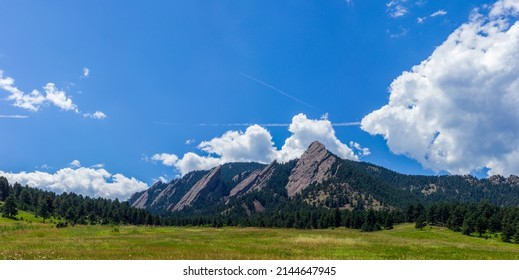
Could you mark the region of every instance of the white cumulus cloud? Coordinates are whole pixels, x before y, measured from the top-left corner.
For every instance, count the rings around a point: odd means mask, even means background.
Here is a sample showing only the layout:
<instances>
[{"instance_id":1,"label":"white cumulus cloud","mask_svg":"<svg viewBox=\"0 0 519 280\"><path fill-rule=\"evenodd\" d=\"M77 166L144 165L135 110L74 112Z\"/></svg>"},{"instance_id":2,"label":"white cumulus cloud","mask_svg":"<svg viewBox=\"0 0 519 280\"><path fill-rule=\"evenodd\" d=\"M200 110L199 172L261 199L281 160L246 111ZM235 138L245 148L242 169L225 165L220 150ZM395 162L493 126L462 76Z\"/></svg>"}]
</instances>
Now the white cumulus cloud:
<instances>
[{"instance_id":1,"label":"white cumulus cloud","mask_svg":"<svg viewBox=\"0 0 519 280\"><path fill-rule=\"evenodd\" d=\"M63 110L68 111L70 110L78 112L77 106L73 103L71 98L63 91L58 89L53 83L47 83L43 88L45 92L44 94L37 90L33 90L31 93L27 94L20 90L14 85L15 81L12 77L3 77L3 71L0 70L0 88L6 91L10 94L7 98L7 100L12 100L14 106L32 111L38 111L43 105L53 105Z\"/></svg>"},{"instance_id":2,"label":"white cumulus cloud","mask_svg":"<svg viewBox=\"0 0 519 280\"><path fill-rule=\"evenodd\" d=\"M70 164L69 162L69 166L74 168L78 168L81 167L81 164L79 160L73 160Z\"/></svg>"},{"instance_id":3,"label":"white cumulus cloud","mask_svg":"<svg viewBox=\"0 0 519 280\"><path fill-rule=\"evenodd\" d=\"M182 175L194 170L206 170L227 162L252 162L269 163L275 160L285 162L300 157L313 141L320 141L332 152L343 158L354 160L358 160L361 156L369 154L369 149L363 148L357 143L351 141L351 147L341 142L336 136L331 122L326 118L315 120L308 119L303 113L293 117L292 122L289 126L291 136L285 140L283 147L279 151L274 145L270 132L260 125L251 125L244 132L238 131L228 131L221 136L199 143L198 148L207 155L199 155L190 151L181 157L174 154L163 153L153 155L151 159L167 166L174 166ZM358 153L353 152L354 148Z\"/></svg>"},{"instance_id":4,"label":"white cumulus cloud","mask_svg":"<svg viewBox=\"0 0 519 280\"><path fill-rule=\"evenodd\" d=\"M268 162L275 158L276 152L273 146L272 137L266 129L258 125L253 125L248 127L244 133L236 131L229 131L220 137L207 141L203 141L198 147L210 155L215 155L219 156L222 162L247 162L251 161Z\"/></svg>"},{"instance_id":5,"label":"white cumulus cloud","mask_svg":"<svg viewBox=\"0 0 519 280\"><path fill-rule=\"evenodd\" d=\"M426 168L460 174L470 173L487 168L489 174L519 174L519 106L519 22L512 18L519 13L519 1L496 1L487 16L474 11L469 21L458 28L422 63L403 73L392 82L388 104L364 117L361 123L361 128L373 135L377 134L383 136L392 152L406 155L418 161Z\"/></svg>"},{"instance_id":6,"label":"white cumulus cloud","mask_svg":"<svg viewBox=\"0 0 519 280\"><path fill-rule=\"evenodd\" d=\"M192 152L188 152L180 159L175 163L174 167L179 170L182 175L194 170L207 170L219 165L225 163L224 161L219 158L214 157L210 156L201 156Z\"/></svg>"},{"instance_id":7,"label":"white cumulus cloud","mask_svg":"<svg viewBox=\"0 0 519 280\"><path fill-rule=\"evenodd\" d=\"M73 104L72 99L66 95L66 93L62 90L57 89L57 87L52 83L48 83L44 87L46 95L45 100L49 101L47 102L54 105L57 107L62 109L66 111L72 110L78 113L78 110L77 105Z\"/></svg>"},{"instance_id":8,"label":"white cumulus cloud","mask_svg":"<svg viewBox=\"0 0 519 280\"><path fill-rule=\"evenodd\" d=\"M517 14L519 11L519 1L515 0L501 0L494 3L490 12L490 16L495 18L504 16L509 15Z\"/></svg>"},{"instance_id":9,"label":"white cumulus cloud","mask_svg":"<svg viewBox=\"0 0 519 280\"><path fill-rule=\"evenodd\" d=\"M288 130L293 134L285 140L285 143L281 149L277 154L277 159L281 162L285 162L300 157L313 141L318 141L325 145L327 149L345 159L358 160L358 156L354 154L354 153L350 147L343 143L336 137L334 129L331 122L327 119L313 120L309 119L303 114L299 114L294 116Z\"/></svg>"},{"instance_id":10,"label":"white cumulus cloud","mask_svg":"<svg viewBox=\"0 0 519 280\"><path fill-rule=\"evenodd\" d=\"M155 161L161 161L164 165L169 166L175 166L178 160L178 156L177 156L173 154L161 153L163 154L157 154L153 155L151 159Z\"/></svg>"},{"instance_id":11,"label":"white cumulus cloud","mask_svg":"<svg viewBox=\"0 0 519 280\"><path fill-rule=\"evenodd\" d=\"M146 184L134 178L129 178L121 174L111 174L106 170L101 168L97 169L81 167L77 168L63 168L52 174L40 171L15 173L0 171L0 176L6 177L11 184L17 183L58 193L67 192L71 192L92 197L101 197L113 199L117 198L121 200L126 200L134 193L147 188Z\"/></svg>"},{"instance_id":12,"label":"white cumulus cloud","mask_svg":"<svg viewBox=\"0 0 519 280\"><path fill-rule=\"evenodd\" d=\"M38 111L43 107L52 105L65 111L72 111L80 115L79 107L74 103L72 99L65 91L60 89L53 83L47 83L43 88L43 92L36 89L27 94L15 86L15 80L11 77L4 77L4 72L0 69L0 89L1 89L9 93L6 99L13 102L13 106L35 112ZM94 113L84 113L82 117L96 119L103 119L107 117L103 112L97 111ZM84 68L84 75L88 76L89 72L88 68ZM13 116L3 116L6 117L14 118L21 115L15 115Z\"/></svg>"}]
</instances>

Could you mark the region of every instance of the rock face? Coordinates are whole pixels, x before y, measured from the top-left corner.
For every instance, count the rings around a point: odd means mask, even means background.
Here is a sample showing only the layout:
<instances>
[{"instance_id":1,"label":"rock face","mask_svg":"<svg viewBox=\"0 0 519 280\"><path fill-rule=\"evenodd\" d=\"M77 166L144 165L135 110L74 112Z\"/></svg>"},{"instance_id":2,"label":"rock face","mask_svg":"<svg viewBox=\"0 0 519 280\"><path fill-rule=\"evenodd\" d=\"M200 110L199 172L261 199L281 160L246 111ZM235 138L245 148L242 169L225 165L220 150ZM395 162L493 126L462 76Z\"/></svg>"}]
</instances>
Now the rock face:
<instances>
[{"instance_id":1,"label":"rock face","mask_svg":"<svg viewBox=\"0 0 519 280\"><path fill-rule=\"evenodd\" d=\"M228 163L207 171L194 171L187 174L181 178L174 179L169 183L158 182L146 190L134 194L128 201L132 207L143 208L155 213L163 213L169 211L179 211L191 206L198 201L210 204L219 201L225 201L229 194L229 190L234 188L245 179L249 177L253 174L259 174L267 166L257 163Z\"/></svg>"},{"instance_id":2,"label":"rock face","mask_svg":"<svg viewBox=\"0 0 519 280\"><path fill-rule=\"evenodd\" d=\"M133 207L144 209L150 207L151 205L154 201L154 197L158 195L166 188L167 188L167 184L165 184L161 182L158 182L146 190L133 194L131 198L130 199L132 208Z\"/></svg>"},{"instance_id":3,"label":"rock face","mask_svg":"<svg viewBox=\"0 0 519 280\"><path fill-rule=\"evenodd\" d=\"M500 175L493 175L488 178L492 185L496 185L505 183L507 179Z\"/></svg>"},{"instance_id":4,"label":"rock face","mask_svg":"<svg viewBox=\"0 0 519 280\"><path fill-rule=\"evenodd\" d=\"M513 185L519 185L519 176L514 175L510 175L507 179L507 183Z\"/></svg>"},{"instance_id":5,"label":"rock face","mask_svg":"<svg viewBox=\"0 0 519 280\"><path fill-rule=\"evenodd\" d=\"M230 192L229 196L232 197L243 194L247 192L256 190L260 190L265 187L269 180L272 176L274 172L277 165L276 160L262 170L255 171L242 181L234 188Z\"/></svg>"},{"instance_id":6,"label":"rock face","mask_svg":"<svg viewBox=\"0 0 519 280\"><path fill-rule=\"evenodd\" d=\"M286 186L287 192L289 197L293 197L311 184L314 183L321 183L332 176L332 172L331 168L337 159L334 155L327 151L324 145L316 141L312 143L306 151L297 162L296 166L292 171L290 175L288 184Z\"/></svg>"},{"instance_id":7,"label":"rock face","mask_svg":"<svg viewBox=\"0 0 519 280\"><path fill-rule=\"evenodd\" d=\"M174 207L170 209L173 211L177 211L181 210L187 206L190 206L197 199L201 192L210 188L214 188L214 186L218 184L221 179L221 166L217 166L219 167L214 168L206 175L191 188Z\"/></svg>"},{"instance_id":8,"label":"rock face","mask_svg":"<svg viewBox=\"0 0 519 280\"><path fill-rule=\"evenodd\" d=\"M132 206L137 208L144 209L146 205L146 203L148 199L148 194L149 193L145 192L141 194L132 205Z\"/></svg>"}]
</instances>

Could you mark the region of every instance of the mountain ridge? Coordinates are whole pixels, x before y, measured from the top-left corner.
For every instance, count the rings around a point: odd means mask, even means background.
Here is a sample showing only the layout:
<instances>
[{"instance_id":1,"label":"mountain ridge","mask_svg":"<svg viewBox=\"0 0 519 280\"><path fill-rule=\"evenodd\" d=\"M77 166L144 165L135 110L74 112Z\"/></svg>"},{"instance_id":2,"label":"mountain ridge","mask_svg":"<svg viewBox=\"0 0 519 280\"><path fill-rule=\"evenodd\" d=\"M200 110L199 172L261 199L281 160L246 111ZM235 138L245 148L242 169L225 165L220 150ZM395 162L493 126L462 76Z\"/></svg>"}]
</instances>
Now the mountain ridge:
<instances>
[{"instance_id":1,"label":"mountain ridge","mask_svg":"<svg viewBox=\"0 0 519 280\"><path fill-rule=\"evenodd\" d=\"M258 163L227 163L206 171L193 171L168 183L158 182L146 190L133 194L128 202L134 207L146 209L154 213L165 214L183 213L187 214L239 212L245 210L246 215L272 210L281 204L290 202L318 207L349 209L389 209L402 208L411 203L421 203L425 204L446 201L474 202L487 201L504 206L519 205L519 176L512 175L507 178L497 175L484 179L478 179L469 175L446 175L438 176L416 175L405 175L371 163L343 159L327 150L323 144L316 141L311 143L300 158L286 163L273 162L267 165Z\"/></svg>"}]
</instances>

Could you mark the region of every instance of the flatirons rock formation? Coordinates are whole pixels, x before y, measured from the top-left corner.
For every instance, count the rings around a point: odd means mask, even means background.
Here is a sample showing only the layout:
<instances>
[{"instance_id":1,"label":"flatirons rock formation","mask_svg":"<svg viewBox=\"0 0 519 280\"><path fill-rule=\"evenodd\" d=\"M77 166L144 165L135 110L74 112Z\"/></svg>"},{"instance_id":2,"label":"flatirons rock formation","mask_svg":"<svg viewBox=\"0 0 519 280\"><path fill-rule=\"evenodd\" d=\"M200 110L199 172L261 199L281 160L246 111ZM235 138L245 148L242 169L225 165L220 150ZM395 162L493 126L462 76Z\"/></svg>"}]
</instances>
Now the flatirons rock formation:
<instances>
[{"instance_id":1,"label":"flatirons rock formation","mask_svg":"<svg viewBox=\"0 0 519 280\"><path fill-rule=\"evenodd\" d=\"M171 208L172 211L176 211L181 210L187 206L191 206L194 201L201 195L207 194L220 184L221 178L221 166L217 166L219 167L214 168L192 187L181 199L178 203Z\"/></svg>"},{"instance_id":2,"label":"flatirons rock formation","mask_svg":"<svg viewBox=\"0 0 519 280\"><path fill-rule=\"evenodd\" d=\"M485 179L478 179L470 175L460 176L434 176L404 175L373 164L342 159L327 150L325 146L318 142L313 142L299 159L285 163L272 162L268 165L256 163L228 163L209 170L191 172L182 177L167 183L158 182L146 190L132 195L129 201L133 207L144 208L156 213L207 213L211 211L221 213L244 210L247 215L259 212L269 211L288 201L319 207L350 209L392 209L402 207L410 203L421 202L425 204L433 202L451 201L474 202L485 200L498 205L519 205L519 177L513 175L507 178L498 175Z\"/></svg>"},{"instance_id":3,"label":"flatirons rock formation","mask_svg":"<svg viewBox=\"0 0 519 280\"><path fill-rule=\"evenodd\" d=\"M231 191L229 195L231 197L255 190L259 191L265 187L273 174L277 165L278 165L276 161L274 161L263 169L261 170L256 170L246 178L242 181L234 188Z\"/></svg>"},{"instance_id":4,"label":"flatirons rock formation","mask_svg":"<svg viewBox=\"0 0 519 280\"><path fill-rule=\"evenodd\" d=\"M337 157L328 151L322 143L316 141L312 143L306 151L297 162L289 177L289 181L286 186L287 192L289 197L293 197L311 184L316 183L320 183L332 177L332 168L337 159Z\"/></svg>"}]
</instances>

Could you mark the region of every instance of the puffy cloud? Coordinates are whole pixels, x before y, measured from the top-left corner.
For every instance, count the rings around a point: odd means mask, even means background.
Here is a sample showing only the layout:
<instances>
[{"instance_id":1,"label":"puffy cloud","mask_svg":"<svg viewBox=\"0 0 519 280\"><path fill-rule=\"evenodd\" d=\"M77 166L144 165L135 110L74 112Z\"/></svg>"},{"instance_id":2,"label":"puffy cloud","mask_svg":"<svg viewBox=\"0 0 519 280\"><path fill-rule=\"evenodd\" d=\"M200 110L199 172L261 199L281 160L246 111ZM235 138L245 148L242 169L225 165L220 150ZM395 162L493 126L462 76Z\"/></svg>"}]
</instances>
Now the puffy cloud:
<instances>
[{"instance_id":1,"label":"puffy cloud","mask_svg":"<svg viewBox=\"0 0 519 280\"><path fill-rule=\"evenodd\" d=\"M490 16L495 18L510 15L517 15L519 11L519 2L516 0L500 0L495 3L492 7L491 11L489 12Z\"/></svg>"},{"instance_id":2,"label":"puffy cloud","mask_svg":"<svg viewBox=\"0 0 519 280\"><path fill-rule=\"evenodd\" d=\"M182 175L194 170L207 170L219 165L225 163L224 161L219 158L208 156L201 156L192 152L188 152L180 159L174 164L175 168L179 170Z\"/></svg>"},{"instance_id":3,"label":"puffy cloud","mask_svg":"<svg viewBox=\"0 0 519 280\"><path fill-rule=\"evenodd\" d=\"M208 141L204 141L197 145L199 149L208 155L202 156L189 151L180 158L176 155L164 153L153 155L151 160L158 161L167 166L173 166L183 174L195 170L206 170L227 162L252 162L269 163L275 160L285 162L300 157L313 141L321 141L329 150L343 158L357 160L361 156L369 154L369 149L361 147L358 143L352 142L352 147L360 153L355 154L351 147L341 142L336 136L331 122L326 118L315 120L308 119L303 113L293 117L292 122L289 126L289 131L292 133L279 151L274 145L271 134L263 127L259 125L250 125L245 132L237 131L228 131L221 136Z\"/></svg>"},{"instance_id":4,"label":"puffy cloud","mask_svg":"<svg viewBox=\"0 0 519 280\"><path fill-rule=\"evenodd\" d=\"M81 167L81 164L79 160L73 160L70 164L69 162L69 166L74 168L78 168Z\"/></svg>"},{"instance_id":5,"label":"puffy cloud","mask_svg":"<svg viewBox=\"0 0 519 280\"><path fill-rule=\"evenodd\" d=\"M293 134L285 140L285 143L277 155L277 159L281 162L285 162L300 157L313 141L318 141L325 145L327 149L341 157L347 159L358 160L358 156L354 154L350 147L340 141L336 136L332 124L328 119L314 120L309 119L303 114L299 114L293 117L292 122L288 130Z\"/></svg>"},{"instance_id":6,"label":"puffy cloud","mask_svg":"<svg viewBox=\"0 0 519 280\"><path fill-rule=\"evenodd\" d=\"M64 168L53 174L39 171L29 172L12 173L0 171L0 176L6 177L10 183L19 182L20 184L43 189L58 193L67 192L71 192L92 197L101 197L113 199L117 198L121 200L126 200L134 193L147 188L146 184L134 178L128 178L121 174L112 174L104 169L96 169L81 167L76 169L70 168Z\"/></svg>"},{"instance_id":7,"label":"puffy cloud","mask_svg":"<svg viewBox=\"0 0 519 280\"><path fill-rule=\"evenodd\" d=\"M56 88L55 84L51 83L47 83L44 87L46 95L45 99L50 103L66 111L72 110L76 112L77 113L78 112L77 105L73 104L71 98L67 96L65 92Z\"/></svg>"},{"instance_id":8,"label":"puffy cloud","mask_svg":"<svg viewBox=\"0 0 519 280\"><path fill-rule=\"evenodd\" d=\"M98 111L96 111L96 112L92 114L93 113L86 113L82 115L86 118L99 119L97 120L105 119L107 117L105 113Z\"/></svg>"},{"instance_id":9,"label":"puffy cloud","mask_svg":"<svg viewBox=\"0 0 519 280\"><path fill-rule=\"evenodd\" d=\"M373 135L377 134L382 135L393 153L406 155L420 162L424 167L438 171L443 170L453 173L464 174L487 168L490 174L504 174L519 173L519 110L519 36L519 22L512 20L511 15L516 15L519 11L519 1L497 1L492 7L488 15L483 15L475 11L468 22L462 25L450 35L444 43L437 47L430 57L409 71L404 72L391 83L388 104L364 117L361 123L362 129Z\"/></svg>"},{"instance_id":10,"label":"puffy cloud","mask_svg":"<svg viewBox=\"0 0 519 280\"><path fill-rule=\"evenodd\" d=\"M183 174L195 170L204 170L209 169L218 165L230 162L253 162L251 161L266 163L276 159L276 150L273 144L271 135L266 129L258 125L252 125L247 128L245 132L235 131L228 131L221 136L208 141L201 142L198 146L199 149L208 154L207 156L201 156L191 152L187 153L181 158L173 154L162 153L153 155L151 159L155 161L160 161L167 166L174 166Z\"/></svg>"},{"instance_id":11,"label":"puffy cloud","mask_svg":"<svg viewBox=\"0 0 519 280\"><path fill-rule=\"evenodd\" d=\"M362 147L359 143L352 141L350 141L350 148L357 151L359 159L361 157L362 157L370 155L371 153L369 149L369 148Z\"/></svg>"},{"instance_id":12,"label":"puffy cloud","mask_svg":"<svg viewBox=\"0 0 519 280\"><path fill-rule=\"evenodd\" d=\"M9 77L4 78L2 69L0 71L0 88L10 93L6 100L13 100L13 106L36 112L43 106L53 105L65 111L72 111L79 114L80 112L77 105L73 103L71 97L63 90L58 89L54 83L47 83L43 88L44 92L43 93L38 90L34 90L27 94L20 90L14 85L15 81L13 78ZM82 117L96 119L105 119L107 116L103 112L97 111L94 113L84 113ZM84 68L83 71L84 77L88 76L90 72L88 68ZM13 116L3 116L6 117L15 118L26 117L26 116L15 115Z\"/></svg>"},{"instance_id":13,"label":"puffy cloud","mask_svg":"<svg viewBox=\"0 0 519 280\"><path fill-rule=\"evenodd\" d=\"M244 133L236 131L228 131L220 137L207 141L203 141L198 147L209 154L219 156L222 162L247 162L252 161L265 162L269 162L276 156L276 152L273 146L272 137L266 129L258 125L253 125L248 127Z\"/></svg>"},{"instance_id":14,"label":"puffy cloud","mask_svg":"<svg viewBox=\"0 0 519 280\"><path fill-rule=\"evenodd\" d=\"M174 166L177 162L179 157L173 154L161 153L163 154L157 154L153 155L151 159L155 161L161 161L164 165L169 166Z\"/></svg>"},{"instance_id":15,"label":"puffy cloud","mask_svg":"<svg viewBox=\"0 0 519 280\"><path fill-rule=\"evenodd\" d=\"M3 71L0 70L0 88L11 94L7 98L7 100L12 100L14 106L32 111L38 111L42 105L53 105L63 110L67 111L71 110L78 113L77 105L73 103L71 98L67 96L65 92L59 89L52 83L47 83L43 88L46 94L42 94L39 90L33 90L31 93L27 94L17 88L14 84L15 80L10 77L3 77Z\"/></svg>"}]
</instances>

